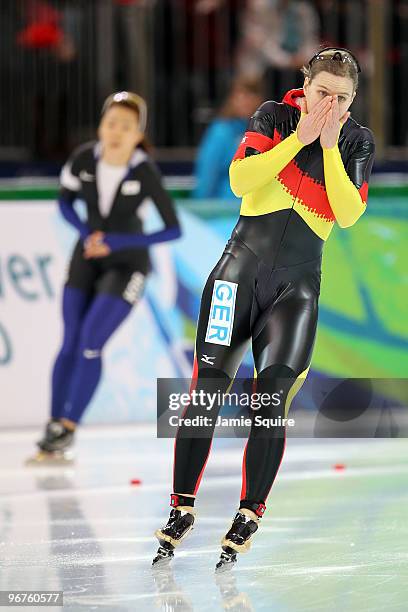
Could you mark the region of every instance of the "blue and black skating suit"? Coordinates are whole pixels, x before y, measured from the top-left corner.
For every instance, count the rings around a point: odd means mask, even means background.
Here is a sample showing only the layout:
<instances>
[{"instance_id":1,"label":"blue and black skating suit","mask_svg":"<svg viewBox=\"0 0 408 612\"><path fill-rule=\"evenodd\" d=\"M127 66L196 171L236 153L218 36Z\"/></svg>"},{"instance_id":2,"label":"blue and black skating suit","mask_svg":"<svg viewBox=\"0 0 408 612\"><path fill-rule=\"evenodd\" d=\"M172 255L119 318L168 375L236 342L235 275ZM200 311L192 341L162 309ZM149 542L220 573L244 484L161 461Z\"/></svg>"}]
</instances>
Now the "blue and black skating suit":
<instances>
[{"instance_id":1,"label":"blue and black skating suit","mask_svg":"<svg viewBox=\"0 0 408 612\"><path fill-rule=\"evenodd\" d=\"M62 214L78 231L80 235L70 261L68 275L63 291L62 306L64 326L63 341L54 365L52 379L51 415L53 419L66 419L79 424L97 388L101 377L103 349L110 338L131 312L132 308L141 298L150 266L148 247L152 244L177 238L180 234L179 224L170 198L161 183L161 179L145 151L136 148L127 167L112 168L116 175L115 181L108 182L98 181L98 164L101 150L99 143L90 143L79 148L63 168L61 175L61 190L59 203ZM165 228L149 234L144 233L141 211L142 204L148 197L160 212ZM84 242L95 231L103 232L103 242L109 246L111 253L102 257L86 257ZM87 219L83 222L75 210L74 201L79 198L86 202ZM105 210L101 211L101 196L105 196Z\"/></svg>"}]
</instances>

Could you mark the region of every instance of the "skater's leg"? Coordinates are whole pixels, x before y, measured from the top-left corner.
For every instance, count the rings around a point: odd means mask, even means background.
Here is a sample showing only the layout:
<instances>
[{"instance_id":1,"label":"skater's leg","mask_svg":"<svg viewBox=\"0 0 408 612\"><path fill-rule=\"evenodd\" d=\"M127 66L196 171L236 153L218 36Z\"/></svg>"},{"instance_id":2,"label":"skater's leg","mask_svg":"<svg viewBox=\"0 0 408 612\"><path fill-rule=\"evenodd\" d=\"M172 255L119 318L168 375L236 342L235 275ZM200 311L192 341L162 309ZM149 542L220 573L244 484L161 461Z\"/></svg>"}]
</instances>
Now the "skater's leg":
<instances>
[{"instance_id":1,"label":"skater's leg","mask_svg":"<svg viewBox=\"0 0 408 612\"><path fill-rule=\"evenodd\" d=\"M249 551L252 535L257 531L260 519L263 515L267 498L280 466L285 448L285 429L283 425L269 428L255 424L254 417L259 416L263 419L277 419L286 417L292 400L303 383L310 365L317 321L317 296L307 290L307 286L301 285L289 293L287 298L278 302L273 309L263 329L253 341L253 350L255 365L258 372L255 392L261 397L279 397L280 401L273 400L269 406L262 406L252 414L253 422L247 444L244 453L242 471L242 485L239 508L234 518L230 529L221 541L223 551L216 567L217 572L235 564L237 553Z\"/></svg>"},{"instance_id":2,"label":"skater's leg","mask_svg":"<svg viewBox=\"0 0 408 612\"><path fill-rule=\"evenodd\" d=\"M228 245L223 255L209 277L203 291L197 328L194 365L191 388L198 392L203 389L206 393L225 393L229 388L250 341L250 318L253 295L252 280L255 274L256 257L242 245ZM176 546L192 528L194 521L194 500L210 452L213 429L206 438L191 437L191 429L182 425L178 430L174 447L173 493L171 497L172 508L167 526L154 532L160 544L154 564L170 559ZM187 418L209 414L205 405L197 406L190 403L185 410L183 416ZM220 406L214 406L211 411L211 416L215 422Z\"/></svg>"},{"instance_id":3,"label":"skater's leg","mask_svg":"<svg viewBox=\"0 0 408 612\"><path fill-rule=\"evenodd\" d=\"M174 475L173 489L178 495L189 496L192 505L194 505L194 497L197 492L209 455L213 439L209 435L205 438L188 437L190 428L181 425L177 433L174 448ZM226 392L231 382L231 378L221 371L205 369L200 369L195 385L195 391L203 390L207 393L222 393ZM195 406L189 405L183 416L190 419L205 414L205 406ZM220 406L214 406L211 412L211 417L216 420Z\"/></svg>"},{"instance_id":4,"label":"skater's leg","mask_svg":"<svg viewBox=\"0 0 408 612\"><path fill-rule=\"evenodd\" d=\"M117 269L111 269L98 279L97 292L89 307L81 328L78 354L74 370L63 417L75 426L80 422L86 408L91 400L100 380L102 369L102 352L106 343L129 314L142 295L145 279L144 275L137 271Z\"/></svg>"},{"instance_id":5,"label":"skater's leg","mask_svg":"<svg viewBox=\"0 0 408 612\"><path fill-rule=\"evenodd\" d=\"M306 376L308 368L299 375L286 365L276 364L261 370L256 380L256 393L263 397L279 397L281 401L277 406L263 406L252 415L253 422L247 444L244 451L242 467L242 483L239 509L247 509L250 517L254 518L261 517L265 509L266 499L275 479L283 458L286 440L286 431L284 425L278 425L268 428L259 424L255 425L254 419L255 415L261 419L272 420L276 423L284 419L288 412L291 401L301 386Z\"/></svg>"},{"instance_id":6,"label":"skater's leg","mask_svg":"<svg viewBox=\"0 0 408 612\"><path fill-rule=\"evenodd\" d=\"M207 393L225 393L229 388L250 341L250 319L253 295L253 281L256 264L253 255L241 246L235 247L236 251L231 252L227 249L207 280L202 296L196 335L195 360L193 374L192 387L198 392L202 390ZM181 425L177 433L174 450L174 474L173 493L195 496L197 492L210 451L213 431L207 430L207 438L189 437L190 427ZM214 424L220 407L215 405L210 414L205 405L197 406L190 404L186 409L183 416L189 418L211 414Z\"/></svg>"},{"instance_id":7,"label":"skater's leg","mask_svg":"<svg viewBox=\"0 0 408 612\"><path fill-rule=\"evenodd\" d=\"M52 386L51 417L58 420L63 412L77 353L80 329L89 301L89 294L78 288L69 286L65 286L63 292L63 314L64 330L63 343L55 362L52 375Z\"/></svg>"},{"instance_id":8,"label":"skater's leg","mask_svg":"<svg viewBox=\"0 0 408 612\"><path fill-rule=\"evenodd\" d=\"M173 557L175 549L193 528L195 517L194 505L195 497L208 457L212 440L210 436L206 438L191 438L189 429L181 425L176 436L174 451L174 492L171 496L171 503L172 509L166 526L155 531L155 535L161 544L153 561L153 565L169 561ZM199 368L197 378L193 383L194 389L199 392L202 388L206 393L217 393L226 391L231 379L223 372ZM190 404L184 412L184 418L192 418L205 412L205 406L195 406ZM212 407L211 417L215 420L218 413L219 407Z\"/></svg>"},{"instance_id":9,"label":"skater's leg","mask_svg":"<svg viewBox=\"0 0 408 612\"><path fill-rule=\"evenodd\" d=\"M268 393L270 398L274 393L280 400L278 405L262 406L255 414L267 419L282 419L287 417L291 402L301 387L309 370L317 323L318 303L316 294L304 283L295 288L286 299L279 302L274 308L264 328L253 342L253 350L255 365L257 372L256 393ZM253 424L244 453L242 471L243 475L240 508L248 508L261 516L270 490L278 472L284 453L286 434L284 425L269 428Z\"/></svg>"},{"instance_id":10,"label":"skater's leg","mask_svg":"<svg viewBox=\"0 0 408 612\"><path fill-rule=\"evenodd\" d=\"M96 263L83 257L83 245L79 239L75 247L69 264L67 278L63 293L63 305L64 335L63 344L55 363L52 376L52 389L51 416L53 420L59 420L62 416L69 389L71 382L71 378L77 356L80 330L88 307L93 295L98 274L98 269Z\"/></svg>"},{"instance_id":11,"label":"skater's leg","mask_svg":"<svg viewBox=\"0 0 408 612\"><path fill-rule=\"evenodd\" d=\"M131 305L122 299L114 296L98 294L91 303L81 329L78 354L75 365L63 417L73 423L78 424L98 385L101 376L102 366L102 350L108 340L131 311Z\"/></svg>"}]
</instances>

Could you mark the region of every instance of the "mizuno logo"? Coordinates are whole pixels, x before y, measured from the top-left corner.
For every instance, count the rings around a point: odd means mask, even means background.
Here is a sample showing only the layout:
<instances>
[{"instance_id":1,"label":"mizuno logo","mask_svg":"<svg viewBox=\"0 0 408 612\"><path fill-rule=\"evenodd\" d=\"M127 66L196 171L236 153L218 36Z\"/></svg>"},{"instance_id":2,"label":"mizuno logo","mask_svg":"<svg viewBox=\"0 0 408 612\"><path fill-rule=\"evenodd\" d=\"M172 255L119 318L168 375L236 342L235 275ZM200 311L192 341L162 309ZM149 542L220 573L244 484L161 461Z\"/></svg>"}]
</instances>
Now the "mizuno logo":
<instances>
[{"instance_id":1,"label":"mizuno logo","mask_svg":"<svg viewBox=\"0 0 408 612\"><path fill-rule=\"evenodd\" d=\"M87 359L94 359L99 357L100 355L100 351L98 350L85 349L83 353L84 357Z\"/></svg>"},{"instance_id":2,"label":"mizuno logo","mask_svg":"<svg viewBox=\"0 0 408 612\"><path fill-rule=\"evenodd\" d=\"M214 365L214 363L215 357L212 357L205 354L203 354L201 358L201 361L210 365Z\"/></svg>"},{"instance_id":3,"label":"mizuno logo","mask_svg":"<svg viewBox=\"0 0 408 612\"><path fill-rule=\"evenodd\" d=\"M82 181L87 182L91 182L95 180L95 176L91 174L84 170L82 170L79 176Z\"/></svg>"}]
</instances>

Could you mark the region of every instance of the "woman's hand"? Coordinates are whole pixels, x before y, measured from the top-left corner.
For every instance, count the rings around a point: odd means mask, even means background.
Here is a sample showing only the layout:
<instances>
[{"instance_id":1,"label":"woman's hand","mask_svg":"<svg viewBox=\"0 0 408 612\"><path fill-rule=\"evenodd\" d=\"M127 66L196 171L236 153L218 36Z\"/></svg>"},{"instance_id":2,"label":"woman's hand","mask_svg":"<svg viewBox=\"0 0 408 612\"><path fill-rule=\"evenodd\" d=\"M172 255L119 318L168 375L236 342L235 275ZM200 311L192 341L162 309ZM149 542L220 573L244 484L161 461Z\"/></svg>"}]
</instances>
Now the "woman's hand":
<instances>
[{"instance_id":1,"label":"woman's hand","mask_svg":"<svg viewBox=\"0 0 408 612\"><path fill-rule=\"evenodd\" d=\"M101 231L94 231L88 236L84 242L84 245L85 249L89 248L92 246L102 243L105 236L105 234Z\"/></svg>"},{"instance_id":2,"label":"woman's hand","mask_svg":"<svg viewBox=\"0 0 408 612\"><path fill-rule=\"evenodd\" d=\"M339 106L337 96L334 96L331 105L331 107L325 118L325 121L320 136L320 141L321 147L326 149L335 147L337 142L342 125L347 121L350 115L350 112L346 112L340 119L339 114Z\"/></svg>"},{"instance_id":3,"label":"woman's hand","mask_svg":"<svg viewBox=\"0 0 408 612\"><path fill-rule=\"evenodd\" d=\"M101 244L92 246L86 249L84 253L84 257L85 259L96 258L101 258L105 257L111 253L111 249L105 244L103 243Z\"/></svg>"},{"instance_id":4,"label":"woman's hand","mask_svg":"<svg viewBox=\"0 0 408 612\"><path fill-rule=\"evenodd\" d=\"M85 240L84 245L84 258L88 259L93 258L100 258L105 257L111 253L111 250L108 245L103 242L105 234L100 231L95 231Z\"/></svg>"},{"instance_id":5,"label":"woman's hand","mask_svg":"<svg viewBox=\"0 0 408 612\"><path fill-rule=\"evenodd\" d=\"M297 127L297 135L302 144L307 145L315 141L319 137L329 111L331 107L331 102L332 96L325 96L320 102L316 104L310 112L308 112L306 98L300 98L300 104L302 115Z\"/></svg>"}]
</instances>

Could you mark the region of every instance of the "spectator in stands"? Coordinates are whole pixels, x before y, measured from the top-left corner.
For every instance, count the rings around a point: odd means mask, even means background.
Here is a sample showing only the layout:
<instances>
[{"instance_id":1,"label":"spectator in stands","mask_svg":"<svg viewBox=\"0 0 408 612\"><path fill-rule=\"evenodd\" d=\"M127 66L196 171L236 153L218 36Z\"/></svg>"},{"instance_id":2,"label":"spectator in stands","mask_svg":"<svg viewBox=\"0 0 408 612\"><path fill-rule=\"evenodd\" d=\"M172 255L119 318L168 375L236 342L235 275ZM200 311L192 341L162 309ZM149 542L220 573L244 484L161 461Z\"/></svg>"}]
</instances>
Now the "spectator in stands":
<instances>
[{"instance_id":1,"label":"spectator in stands","mask_svg":"<svg viewBox=\"0 0 408 612\"><path fill-rule=\"evenodd\" d=\"M260 104L263 99L261 83L256 79L239 78L234 82L228 95L218 115L208 127L200 144L196 161L196 186L193 197L200 198L235 198L230 188L229 173L229 166L238 144L244 133L248 119Z\"/></svg>"},{"instance_id":2,"label":"spectator in stands","mask_svg":"<svg viewBox=\"0 0 408 612\"><path fill-rule=\"evenodd\" d=\"M301 66L307 61L319 44L319 20L318 13L311 2L307 0L247 0L247 5L242 15L241 40L238 44L237 55L237 68L240 75L265 79L266 93L267 98L280 98L289 89L298 86L298 73Z\"/></svg>"}]
</instances>

